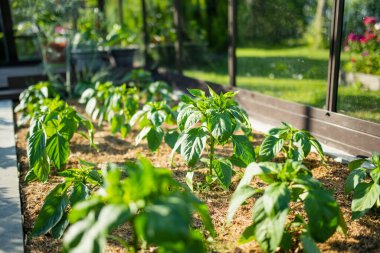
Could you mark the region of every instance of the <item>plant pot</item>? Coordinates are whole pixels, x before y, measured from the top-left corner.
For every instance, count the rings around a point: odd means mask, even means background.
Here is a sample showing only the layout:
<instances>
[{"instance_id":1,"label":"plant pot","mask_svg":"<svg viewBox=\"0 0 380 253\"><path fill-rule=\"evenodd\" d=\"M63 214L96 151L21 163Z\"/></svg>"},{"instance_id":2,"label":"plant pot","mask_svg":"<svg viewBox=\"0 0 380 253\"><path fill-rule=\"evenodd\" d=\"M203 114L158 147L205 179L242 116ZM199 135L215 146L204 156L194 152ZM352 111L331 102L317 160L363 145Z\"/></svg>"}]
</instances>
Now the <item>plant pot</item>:
<instances>
[{"instance_id":1,"label":"plant pot","mask_svg":"<svg viewBox=\"0 0 380 253\"><path fill-rule=\"evenodd\" d=\"M71 58L74 65L76 71L82 71L82 70L95 72L100 70L100 69L109 67L110 65L110 61L108 52L104 50L97 50L81 49L77 49L72 51L71 52Z\"/></svg>"},{"instance_id":2,"label":"plant pot","mask_svg":"<svg viewBox=\"0 0 380 253\"><path fill-rule=\"evenodd\" d=\"M340 74L341 82L346 85L352 85L359 82L363 87L369 90L378 91L380 90L380 76L376 75L360 73L344 72L342 71Z\"/></svg>"},{"instance_id":3,"label":"plant pot","mask_svg":"<svg viewBox=\"0 0 380 253\"><path fill-rule=\"evenodd\" d=\"M114 64L118 67L132 68L133 66L134 61L134 57L137 51L138 51L138 47L129 47L125 48L113 48L110 50L110 54L114 61Z\"/></svg>"}]
</instances>

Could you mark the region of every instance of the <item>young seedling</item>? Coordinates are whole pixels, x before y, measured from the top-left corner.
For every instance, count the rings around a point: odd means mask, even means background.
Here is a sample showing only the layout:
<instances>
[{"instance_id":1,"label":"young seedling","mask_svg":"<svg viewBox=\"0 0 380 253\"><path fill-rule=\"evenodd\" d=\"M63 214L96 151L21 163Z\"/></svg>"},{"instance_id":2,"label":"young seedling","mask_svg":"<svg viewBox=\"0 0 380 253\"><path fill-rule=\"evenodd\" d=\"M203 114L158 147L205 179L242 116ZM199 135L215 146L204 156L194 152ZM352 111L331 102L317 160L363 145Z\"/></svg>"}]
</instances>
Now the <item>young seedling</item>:
<instances>
[{"instance_id":1,"label":"young seedling","mask_svg":"<svg viewBox=\"0 0 380 253\"><path fill-rule=\"evenodd\" d=\"M139 97L135 88L127 88L125 84L119 86L115 86L109 82L104 83L97 83L94 89L90 88L83 92L80 102L82 103L86 103L86 113L91 116L93 120L97 120L99 127L104 120L108 120L113 135L119 131L124 139L130 130L129 120L136 112L139 107Z\"/></svg>"},{"instance_id":2,"label":"young seedling","mask_svg":"<svg viewBox=\"0 0 380 253\"><path fill-rule=\"evenodd\" d=\"M158 252L207 252L203 236L198 230L192 228L193 220L193 214L197 213L211 236L215 235L213 226L208 211L207 206L200 201L190 192L185 189L176 181L172 177L171 170L156 168L146 159L141 158L135 163L128 163L123 167L114 167L104 173L104 186L93 196L89 199L76 204L69 214L70 223L74 223L65 234L63 242L64 252L87 252L92 253L103 252L108 238L118 242L130 252L137 252L144 245L157 247ZM128 238L123 238L110 234L117 228L124 224L129 224L133 234ZM125 178L120 177L122 172L126 174Z\"/></svg>"},{"instance_id":3,"label":"young seedling","mask_svg":"<svg viewBox=\"0 0 380 253\"><path fill-rule=\"evenodd\" d=\"M97 188L103 184L103 180L101 172L102 171L94 169L95 165L82 161L82 167L70 169L57 173L64 178L63 182L58 184L54 189L49 192L45 199L42 207L33 226L31 234L33 236L39 236L50 232L54 239L59 239L63 235L69 224L68 217L69 207L73 206L77 203L88 198L93 190Z\"/></svg>"},{"instance_id":4,"label":"young seedling","mask_svg":"<svg viewBox=\"0 0 380 253\"><path fill-rule=\"evenodd\" d=\"M88 136L82 131L77 132L89 140L91 146L95 147L93 142L94 130L92 123L74 110L63 101L55 99L48 106L41 109L41 111L35 114L31 121L28 136L27 154L29 162L29 170L25 180L28 181L36 179L46 182L52 166L59 170L63 169L68 159L70 151L69 146L69 142L80 126L82 126L88 130Z\"/></svg>"},{"instance_id":5,"label":"young seedling","mask_svg":"<svg viewBox=\"0 0 380 253\"><path fill-rule=\"evenodd\" d=\"M294 251L301 243L305 252L320 252L315 242L324 242L333 235L339 227L345 234L347 229L340 209L331 192L324 189L321 183L312 177L311 172L303 165L299 162L288 160L283 164L279 164L267 162L261 163L252 163L246 169L245 173L231 199L227 217L228 222L231 222L239 206L243 204L246 200L258 194L262 195L255 202L253 208L252 225L246 228L238 242L245 243L256 240L264 252L274 252L278 251L278 247L284 251ZM258 177L262 181L268 185L265 190L252 188L251 182L254 177ZM299 207L303 207L307 216L307 221L299 213Z\"/></svg>"},{"instance_id":6,"label":"young seedling","mask_svg":"<svg viewBox=\"0 0 380 253\"><path fill-rule=\"evenodd\" d=\"M371 158L364 159L360 159L350 162L348 166L351 171L346 181L345 186L345 194L349 193L353 191L353 198L351 207L352 211L352 219L357 219L361 217L367 213L373 207L380 208L380 154L375 152L374 152ZM365 162L367 162L371 167L370 169L362 167Z\"/></svg>"},{"instance_id":7,"label":"young seedling","mask_svg":"<svg viewBox=\"0 0 380 253\"><path fill-rule=\"evenodd\" d=\"M161 144L162 140L164 136L164 129L160 126L165 122L171 123L176 117L175 113L171 109L164 100L160 102L150 102L145 105L142 110L136 112L133 116L130 121L131 126L138 124L141 130L136 137L136 145L140 143L142 139L147 139L149 149L152 151L156 151Z\"/></svg>"},{"instance_id":8,"label":"young seedling","mask_svg":"<svg viewBox=\"0 0 380 253\"><path fill-rule=\"evenodd\" d=\"M324 154L320 143L308 131L304 130L299 130L295 128L289 124L283 122L281 127L271 129L268 135L261 144L259 152L259 161L271 161L275 156L281 152L285 154L286 158L291 159L295 161L302 161L310 153L312 145L315 149L323 161L324 159Z\"/></svg>"},{"instance_id":9,"label":"young seedling","mask_svg":"<svg viewBox=\"0 0 380 253\"><path fill-rule=\"evenodd\" d=\"M19 98L20 102L15 108L15 112L21 112L21 118L17 125L22 125L27 123L32 118L35 113L39 111L42 106L49 104L50 100L56 97L60 97L61 95L58 91L58 87L54 85L50 82L41 82L30 86L20 94Z\"/></svg>"},{"instance_id":10,"label":"young seedling","mask_svg":"<svg viewBox=\"0 0 380 253\"><path fill-rule=\"evenodd\" d=\"M181 108L177 118L177 122L180 134L171 154L171 159L176 151L178 151L190 167L194 167L201 157L207 146L208 158L202 159L208 166L207 182L211 183L218 180L226 190L230 186L232 174L233 175L232 164L243 167L255 161L255 155L253 147L248 138L251 132L251 127L247 115L237 104L233 99L237 92L229 92L218 95L209 87L210 96L206 96L204 91L196 89L189 89L189 93L194 97L183 96L182 100L184 104ZM228 143L232 143L234 151L233 156L228 159L217 156L215 150L218 145L224 146ZM188 184L192 189L192 171L189 171L187 178ZM243 130L243 134L237 135L233 134L240 128Z\"/></svg>"}]
</instances>

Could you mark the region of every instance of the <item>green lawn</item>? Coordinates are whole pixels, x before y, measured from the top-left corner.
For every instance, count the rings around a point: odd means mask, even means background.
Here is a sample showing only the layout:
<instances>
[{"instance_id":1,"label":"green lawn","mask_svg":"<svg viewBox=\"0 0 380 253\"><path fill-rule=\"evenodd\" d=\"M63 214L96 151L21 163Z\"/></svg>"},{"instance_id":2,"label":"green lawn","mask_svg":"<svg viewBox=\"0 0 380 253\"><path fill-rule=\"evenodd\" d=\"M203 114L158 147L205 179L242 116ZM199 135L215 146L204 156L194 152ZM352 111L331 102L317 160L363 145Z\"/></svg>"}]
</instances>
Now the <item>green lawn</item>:
<instances>
[{"instance_id":1,"label":"green lawn","mask_svg":"<svg viewBox=\"0 0 380 253\"><path fill-rule=\"evenodd\" d=\"M295 47L291 48L277 48L273 49L251 48L237 48L237 61L238 67L237 86L283 99L322 108L325 104L327 81L328 55L328 50L314 49L303 47ZM339 112L356 117L376 122L380 122L380 91L369 91L358 88L360 87L346 86L339 86L338 97L338 108ZM223 84L228 84L227 55L209 56L209 60L201 65L193 66L189 66L185 71L186 75L200 79ZM347 60L348 56L343 54L342 59Z\"/></svg>"}]
</instances>

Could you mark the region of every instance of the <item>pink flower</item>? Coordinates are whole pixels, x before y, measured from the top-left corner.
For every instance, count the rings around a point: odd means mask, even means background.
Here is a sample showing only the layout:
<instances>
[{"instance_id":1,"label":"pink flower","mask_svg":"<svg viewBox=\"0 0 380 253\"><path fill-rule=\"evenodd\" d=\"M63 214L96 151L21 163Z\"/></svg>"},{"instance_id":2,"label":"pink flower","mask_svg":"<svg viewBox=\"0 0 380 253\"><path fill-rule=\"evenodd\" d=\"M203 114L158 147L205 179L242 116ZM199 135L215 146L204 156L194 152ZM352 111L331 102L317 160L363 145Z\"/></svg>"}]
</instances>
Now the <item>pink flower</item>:
<instances>
[{"instance_id":1,"label":"pink flower","mask_svg":"<svg viewBox=\"0 0 380 253\"><path fill-rule=\"evenodd\" d=\"M366 51L362 53L363 58L364 57L369 55L369 53L370 52Z\"/></svg>"},{"instance_id":2,"label":"pink flower","mask_svg":"<svg viewBox=\"0 0 380 253\"><path fill-rule=\"evenodd\" d=\"M368 33L360 39L361 44L362 43L365 43L371 40L376 38L376 35L373 33Z\"/></svg>"},{"instance_id":3,"label":"pink flower","mask_svg":"<svg viewBox=\"0 0 380 253\"><path fill-rule=\"evenodd\" d=\"M367 16L363 18L363 22L366 26L371 24L375 24L377 21L377 19L375 17L371 16Z\"/></svg>"},{"instance_id":4,"label":"pink flower","mask_svg":"<svg viewBox=\"0 0 380 253\"><path fill-rule=\"evenodd\" d=\"M61 26L56 26L55 28L55 32L59 34L60 34L64 33L65 29Z\"/></svg>"},{"instance_id":5,"label":"pink flower","mask_svg":"<svg viewBox=\"0 0 380 253\"><path fill-rule=\"evenodd\" d=\"M353 33L350 33L347 38L348 38L348 41L356 41L357 40L357 36Z\"/></svg>"}]
</instances>

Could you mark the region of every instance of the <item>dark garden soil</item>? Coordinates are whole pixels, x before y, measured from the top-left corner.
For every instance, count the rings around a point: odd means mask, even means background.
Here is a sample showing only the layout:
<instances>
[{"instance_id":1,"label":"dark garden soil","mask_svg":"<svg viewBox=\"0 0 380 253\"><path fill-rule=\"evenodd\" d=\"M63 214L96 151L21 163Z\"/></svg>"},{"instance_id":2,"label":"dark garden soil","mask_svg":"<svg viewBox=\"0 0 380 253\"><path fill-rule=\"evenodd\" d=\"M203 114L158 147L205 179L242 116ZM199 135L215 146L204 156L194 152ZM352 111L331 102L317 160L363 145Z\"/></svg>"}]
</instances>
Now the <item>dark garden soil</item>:
<instances>
[{"instance_id":1,"label":"dark garden soil","mask_svg":"<svg viewBox=\"0 0 380 253\"><path fill-rule=\"evenodd\" d=\"M318 157L312 152L305 161L305 165L312 170L313 175L323 183L325 187L334 191L336 199L341 207L349 229L346 237L338 232L326 242L318 245L322 252L380 252L380 217L372 213L368 214L361 219L354 221L350 219L351 213L350 209L351 197L344 194L344 182L348 174L348 168L328 157L327 166L324 166ZM98 144L99 152L89 148L88 141L78 134L74 136L70 144L71 154L67 167L78 167L78 158L100 164L110 162L120 163L130 160L134 160L139 156L144 156L149 158L155 166L170 168L173 172L174 177L178 180L183 182L187 168L179 155L175 155L174 161L175 167L171 168L169 160L170 148L164 143L158 151L153 153L149 151L145 141L136 146L134 140L137 132L133 131L126 139L122 139L120 135L111 135L109 127L106 123L102 128L97 128L95 134L95 140ZM237 169L230 192L226 192L218 188L196 191L195 194L207 204L218 235L210 245L212 252L261 252L255 242L244 245L238 246L236 242L242 232L251 222L251 208L254 201L250 200L248 204L241 207L235 216L235 220L231 225L227 225L225 219L231 195L244 171ZM22 204L22 209L24 217L24 229L26 241L26 252L60 252L61 240L55 240L48 235L31 238L30 233L33 224L43 203L44 198L57 183L61 182L62 178L55 176L50 177L48 183L33 182L28 184L24 183L23 179L28 168L26 149L26 144L27 127L17 128L17 153L21 171L20 181ZM106 252L125 252L125 250L116 243L110 242L107 247ZM114 232L118 235L127 238L131 235L128 227L123 227ZM263 135L256 133L254 145L256 146L263 140ZM219 153L232 154L232 147L228 147L218 151ZM193 182L200 182L199 178L204 177L204 172L200 171ZM198 221L194 226L199 226ZM77 106L79 111L82 109Z\"/></svg>"}]
</instances>

